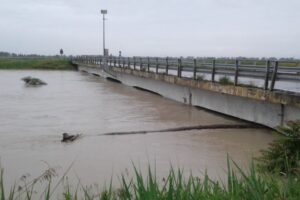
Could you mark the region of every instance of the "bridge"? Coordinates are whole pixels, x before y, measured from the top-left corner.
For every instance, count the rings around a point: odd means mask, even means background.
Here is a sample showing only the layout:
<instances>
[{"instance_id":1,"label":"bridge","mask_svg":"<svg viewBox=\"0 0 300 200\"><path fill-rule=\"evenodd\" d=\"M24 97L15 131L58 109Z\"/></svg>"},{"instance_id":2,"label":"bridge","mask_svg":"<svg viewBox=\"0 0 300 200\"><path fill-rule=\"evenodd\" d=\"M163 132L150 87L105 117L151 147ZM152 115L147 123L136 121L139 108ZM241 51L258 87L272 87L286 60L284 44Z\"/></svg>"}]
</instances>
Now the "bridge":
<instances>
[{"instance_id":1,"label":"bridge","mask_svg":"<svg viewBox=\"0 0 300 200\"><path fill-rule=\"evenodd\" d=\"M199 106L217 112L274 128L289 121L300 120L300 66L298 61L257 60L235 59L222 59L204 58L198 59L138 57L119 57L111 56L107 57L95 56L79 56L72 58L73 64L77 65L79 70L83 71L125 84L131 86L156 93L167 98L193 106Z\"/></svg>"}]
</instances>

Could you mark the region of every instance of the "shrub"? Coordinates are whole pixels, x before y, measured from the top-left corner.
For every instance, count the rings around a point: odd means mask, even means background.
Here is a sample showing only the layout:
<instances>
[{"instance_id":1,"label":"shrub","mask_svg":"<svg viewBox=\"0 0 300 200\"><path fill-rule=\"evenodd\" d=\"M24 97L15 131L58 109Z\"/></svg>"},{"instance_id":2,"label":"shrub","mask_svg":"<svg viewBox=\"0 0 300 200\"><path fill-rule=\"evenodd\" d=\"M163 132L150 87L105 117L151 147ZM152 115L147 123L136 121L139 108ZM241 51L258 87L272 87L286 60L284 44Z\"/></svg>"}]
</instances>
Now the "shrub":
<instances>
[{"instance_id":1,"label":"shrub","mask_svg":"<svg viewBox=\"0 0 300 200\"><path fill-rule=\"evenodd\" d=\"M202 81L206 78L205 77L202 73L201 75L197 75L196 78L196 80Z\"/></svg>"},{"instance_id":2,"label":"shrub","mask_svg":"<svg viewBox=\"0 0 300 200\"><path fill-rule=\"evenodd\" d=\"M219 83L222 85L233 85L233 83L229 77L225 76L219 78Z\"/></svg>"},{"instance_id":3,"label":"shrub","mask_svg":"<svg viewBox=\"0 0 300 200\"><path fill-rule=\"evenodd\" d=\"M275 173L273 172L278 172L286 174L293 173L291 174L300 173L300 122L289 122L286 126L278 128L277 134L279 138L270 143L268 149L261 151L262 155L258 158L255 159L258 161L258 166L260 170ZM285 135L280 135L281 132Z\"/></svg>"}]
</instances>

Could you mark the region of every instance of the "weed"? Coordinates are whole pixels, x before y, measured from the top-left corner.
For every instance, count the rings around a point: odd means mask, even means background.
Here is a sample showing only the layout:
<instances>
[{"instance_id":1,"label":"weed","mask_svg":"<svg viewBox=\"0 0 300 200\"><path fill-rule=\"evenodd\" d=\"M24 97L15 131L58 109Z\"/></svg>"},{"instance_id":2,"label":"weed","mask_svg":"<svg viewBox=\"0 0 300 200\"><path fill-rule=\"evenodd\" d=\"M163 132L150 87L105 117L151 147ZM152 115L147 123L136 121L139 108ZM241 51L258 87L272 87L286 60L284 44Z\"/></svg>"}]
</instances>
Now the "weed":
<instances>
[{"instance_id":1,"label":"weed","mask_svg":"<svg viewBox=\"0 0 300 200\"><path fill-rule=\"evenodd\" d=\"M233 85L233 83L229 77L225 76L219 78L219 83L222 85Z\"/></svg>"},{"instance_id":2,"label":"weed","mask_svg":"<svg viewBox=\"0 0 300 200\"><path fill-rule=\"evenodd\" d=\"M202 81L205 80L205 75L201 74L202 75L197 75L196 78L196 80Z\"/></svg>"},{"instance_id":3,"label":"weed","mask_svg":"<svg viewBox=\"0 0 300 200\"><path fill-rule=\"evenodd\" d=\"M280 176L266 175L262 175L257 171L253 161L247 171L240 168L237 163L227 158L227 183L211 180L206 173L202 179L191 174L186 178L182 169L175 170L172 166L166 178L158 179L155 172L149 166L147 175L143 174L133 165L134 172L133 179L122 174L120 182L120 189L114 190L111 182L108 189L104 189L97 194L92 192L90 188L79 184L82 193L78 193L78 189L72 192L68 184L65 190L61 195L57 194L64 200L77 199L93 199L97 198L101 200L163 200L173 199L176 200L203 199L258 199L299 199L300 195L300 185L299 176L292 176L288 175L284 179ZM43 193L46 200L51 199L51 178L47 178L48 183ZM36 199L36 194L31 192L34 188L30 188L23 196L20 196L16 199ZM3 170L1 170L0 183L0 200L5 200L3 174ZM14 185L9 195L9 199L14 199L16 191Z\"/></svg>"}]
</instances>

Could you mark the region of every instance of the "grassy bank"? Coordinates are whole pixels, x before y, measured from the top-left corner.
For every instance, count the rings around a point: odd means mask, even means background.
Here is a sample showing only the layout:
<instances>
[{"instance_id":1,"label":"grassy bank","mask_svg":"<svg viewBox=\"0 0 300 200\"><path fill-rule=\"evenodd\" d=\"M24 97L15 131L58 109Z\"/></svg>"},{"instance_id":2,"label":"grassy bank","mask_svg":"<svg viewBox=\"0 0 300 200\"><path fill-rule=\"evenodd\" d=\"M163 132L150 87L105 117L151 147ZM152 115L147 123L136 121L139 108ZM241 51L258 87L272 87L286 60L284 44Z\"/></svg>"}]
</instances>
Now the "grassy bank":
<instances>
[{"instance_id":1,"label":"grassy bank","mask_svg":"<svg viewBox=\"0 0 300 200\"><path fill-rule=\"evenodd\" d=\"M164 179L159 179L155 176L155 172L149 168L147 176L142 174L139 170L134 167L135 173L131 179L125 175L121 175L119 187L114 189L111 184L103 189L88 187L81 185L79 180L77 185L70 186L65 177L60 178L59 185L50 183L52 182L54 172L49 169L40 177L9 188L9 192L5 193L3 174L0 177L0 200L13 199L40 199L63 199L67 200L76 199L122 200L202 200L213 199L226 200L238 200L243 199L247 200L276 199L280 200L291 199L300 199L300 176L281 176L278 174L261 174L255 169L254 164L250 166L249 171L245 172L236 164L228 160L227 178L226 182L213 181L206 175L201 179L192 175L187 178L184 178L182 170L175 170L171 168L169 173ZM55 191L58 187L63 190L57 194ZM41 189L40 184L45 187L36 192L36 186Z\"/></svg>"},{"instance_id":2,"label":"grassy bank","mask_svg":"<svg viewBox=\"0 0 300 200\"><path fill-rule=\"evenodd\" d=\"M70 63L68 59L64 58L0 58L0 69L35 69L56 70L70 70L74 69L74 66Z\"/></svg>"}]
</instances>

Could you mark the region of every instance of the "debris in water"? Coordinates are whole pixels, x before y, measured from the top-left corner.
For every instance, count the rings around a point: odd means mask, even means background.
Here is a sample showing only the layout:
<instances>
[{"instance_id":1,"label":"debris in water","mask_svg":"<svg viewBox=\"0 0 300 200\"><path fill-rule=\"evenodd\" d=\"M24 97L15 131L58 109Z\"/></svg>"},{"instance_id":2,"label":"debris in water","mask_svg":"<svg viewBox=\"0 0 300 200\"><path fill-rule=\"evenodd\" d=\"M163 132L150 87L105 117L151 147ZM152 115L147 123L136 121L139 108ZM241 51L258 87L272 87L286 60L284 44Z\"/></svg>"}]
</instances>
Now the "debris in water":
<instances>
[{"instance_id":1,"label":"debris in water","mask_svg":"<svg viewBox=\"0 0 300 200\"><path fill-rule=\"evenodd\" d=\"M257 128L264 128L264 126L258 124L250 123L248 124L222 124L204 125L190 126L184 127L186 126L181 127L173 128L158 130L146 130L138 131L120 132L115 132L100 134L100 136L107 135L122 135L141 134L153 133L166 132L174 132L185 131L194 130L213 129L238 129Z\"/></svg>"},{"instance_id":2,"label":"debris in water","mask_svg":"<svg viewBox=\"0 0 300 200\"><path fill-rule=\"evenodd\" d=\"M37 78L31 77L32 76L28 76L21 79L25 82L26 85L30 86L34 86L47 85L47 83Z\"/></svg>"},{"instance_id":3,"label":"debris in water","mask_svg":"<svg viewBox=\"0 0 300 200\"><path fill-rule=\"evenodd\" d=\"M63 133L62 135L63 137L61 141L62 142L72 142L77 139L79 138L80 134L72 135L71 135L67 133Z\"/></svg>"}]
</instances>

